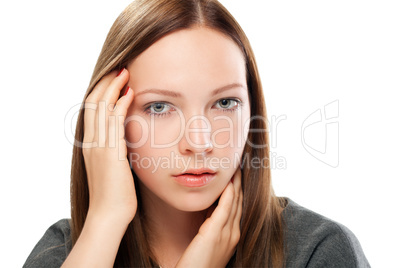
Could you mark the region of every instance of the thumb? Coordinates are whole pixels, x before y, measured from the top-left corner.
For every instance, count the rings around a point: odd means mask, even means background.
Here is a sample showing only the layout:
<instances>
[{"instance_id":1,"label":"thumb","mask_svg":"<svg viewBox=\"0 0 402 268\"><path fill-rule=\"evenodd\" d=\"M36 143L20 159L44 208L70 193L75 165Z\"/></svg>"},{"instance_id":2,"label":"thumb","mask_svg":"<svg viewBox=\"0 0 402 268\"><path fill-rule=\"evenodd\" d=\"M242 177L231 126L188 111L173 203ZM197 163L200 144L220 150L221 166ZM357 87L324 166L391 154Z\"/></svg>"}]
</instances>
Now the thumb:
<instances>
[{"instance_id":1,"label":"thumb","mask_svg":"<svg viewBox=\"0 0 402 268\"><path fill-rule=\"evenodd\" d=\"M218 204L220 198L218 198L207 210L206 218L210 218L212 214L215 210Z\"/></svg>"}]
</instances>

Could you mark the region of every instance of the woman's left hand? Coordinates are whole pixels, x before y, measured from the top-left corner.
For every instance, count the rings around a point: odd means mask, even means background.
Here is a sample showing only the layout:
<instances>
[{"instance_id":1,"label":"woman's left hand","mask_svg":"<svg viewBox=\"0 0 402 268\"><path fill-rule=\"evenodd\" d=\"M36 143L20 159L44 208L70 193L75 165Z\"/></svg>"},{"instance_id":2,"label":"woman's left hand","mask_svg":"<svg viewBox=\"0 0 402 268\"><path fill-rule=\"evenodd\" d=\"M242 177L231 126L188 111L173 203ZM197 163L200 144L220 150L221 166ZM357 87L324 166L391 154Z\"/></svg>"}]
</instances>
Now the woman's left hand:
<instances>
[{"instance_id":1,"label":"woman's left hand","mask_svg":"<svg viewBox=\"0 0 402 268\"><path fill-rule=\"evenodd\" d=\"M234 253L240 237L240 221L242 213L243 194L241 187L241 171L239 167L226 187L221 196L218 205L212 213L201 226L198 233L194 238L180 259L176 267L225 267Z\"/></svg>"}]
</instances>

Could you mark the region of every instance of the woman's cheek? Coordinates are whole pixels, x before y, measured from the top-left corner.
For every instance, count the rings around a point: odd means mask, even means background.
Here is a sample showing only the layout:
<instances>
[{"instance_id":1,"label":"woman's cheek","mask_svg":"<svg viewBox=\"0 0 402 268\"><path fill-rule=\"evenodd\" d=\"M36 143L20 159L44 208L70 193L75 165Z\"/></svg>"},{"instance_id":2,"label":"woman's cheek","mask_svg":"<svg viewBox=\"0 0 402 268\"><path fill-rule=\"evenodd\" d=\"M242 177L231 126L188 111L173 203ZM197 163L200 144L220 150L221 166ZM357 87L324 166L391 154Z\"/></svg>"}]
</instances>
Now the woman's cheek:
<instances>
[{"instance_id":1,"label":"woman's cheek","mask_svg":"<svg viewBox=\"0 0 402 268\"><path fill-rule=\"evenodd\" d=\"M181 124L180 120L177 116L173 116L166 118L161 118L150 116L133 115L127 118L125 126L125 136L128 149L136 149L141 147L146 146L151 149L154 148L169 147L177 143L180 137L180 130Z\"/></svg>"},{"instance_id":2,"label":"woman's cheek","mask_svg":"<svg viewBox=\"0 0 402 268\"><path fill-rule=\"evenodd\" d=\"M211 138L215 149L221 149L229 147L234 147L234 132L233 123L231 119L227 117L214 117L213 122L212 133Z\"/></svg>"},{"instance_id":3,"label":"woman's cheek","mask_svg":"<svg viewBox=\"0 0 402 268\"><path fill-rule=\"evenodd\" d=\"M151 142L151 146L153 146L156 148L166 148L171 147L178 143L180 139L184 133L184 125L181 118L177 114L173 114L167 117L159 118L156 117L154 118L151 117L150 124L150 133L149 137Z\"/></svg>"},{"instance_id":4,"label":"woman's cheek","mask_svg":"<svg viewBox=\"0 0 402 268\"><path fill-rule=\"evenodd\" d=\"M244 123L236 117L230 118L232 117L221 117L217 119L214 119L212 135L211 134L212 141L214 145L214 148L219 149L234 150L241 149L245 146L244 132L247 131L248 133L248 127L245 131L244 127Z\"/></svg>"},{"instance_id":5,"label":"woman's cheek","mask_svg":"<svg viewBox=\"0 0 402 268\"><path fill-rule=\"evenodd\" d=\"M136 115L132 115L127 118L125 124L125 137L128 150L128 151L132 151L143 146L149 142L149 138L150 134L149 129L149 124L143 117Z\"/></svg>"}]
</instances>

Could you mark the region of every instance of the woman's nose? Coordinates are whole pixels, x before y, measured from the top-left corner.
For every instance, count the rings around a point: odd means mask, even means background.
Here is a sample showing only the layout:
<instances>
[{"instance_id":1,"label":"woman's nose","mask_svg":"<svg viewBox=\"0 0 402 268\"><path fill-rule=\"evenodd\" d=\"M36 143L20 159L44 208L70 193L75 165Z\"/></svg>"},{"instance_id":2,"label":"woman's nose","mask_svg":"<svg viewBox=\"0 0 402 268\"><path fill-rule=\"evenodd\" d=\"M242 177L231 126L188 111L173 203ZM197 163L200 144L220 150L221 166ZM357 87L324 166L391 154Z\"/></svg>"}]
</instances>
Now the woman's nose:
<instances>
[{"instance_id":1,"label":"woman's nose","mask_svg":"<svg viewBox=\"0 0 402 268\"><path fill-rule=\"evenodd\" d=\"M194 116L187 121L185 127L185 132L183 137L179 143L179 149L182 154L188 154L189 152L196 153L200 153L209 152L213 149L213 145L211 139L211 125L209 120L204 116Z\"/></svg>"}]
</instances>

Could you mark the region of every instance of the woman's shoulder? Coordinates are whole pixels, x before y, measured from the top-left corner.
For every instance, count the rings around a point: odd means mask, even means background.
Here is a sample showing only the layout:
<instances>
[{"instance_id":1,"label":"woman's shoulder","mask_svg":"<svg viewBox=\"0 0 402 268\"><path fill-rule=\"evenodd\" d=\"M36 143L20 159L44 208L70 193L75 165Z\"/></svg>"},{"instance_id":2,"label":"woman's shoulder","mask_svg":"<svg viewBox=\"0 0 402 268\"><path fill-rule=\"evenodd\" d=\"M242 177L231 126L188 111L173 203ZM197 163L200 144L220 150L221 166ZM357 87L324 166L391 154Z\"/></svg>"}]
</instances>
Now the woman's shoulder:
<instances>
[{"instance_id":1,"label":"woman's shoulder","mask_svg":"<svg viewBox=\"0 0 402 268\"><path fill-rule=\"evenodd\" d=\"M370 267L359 242L355 235L345 226L299 205L290 199L285 197L287 204L283 211L285 236L286 258L287 266L292 267Z\"/></svg>"},{"instance_id":2,"label":"woman's shoulder","mask_svg":"<svg viewBox=\"0 0 402 268\"><path fill-rule=\"evenodd\" d=\"M33 267L60 267L66 258L72 247L70 233L70 219L62 219L50 226L36 245L28 257L23 266L24 268Z\"/></svg>"}]
</instances>

